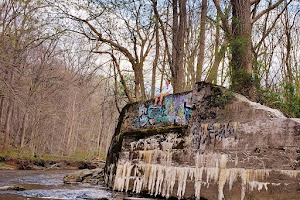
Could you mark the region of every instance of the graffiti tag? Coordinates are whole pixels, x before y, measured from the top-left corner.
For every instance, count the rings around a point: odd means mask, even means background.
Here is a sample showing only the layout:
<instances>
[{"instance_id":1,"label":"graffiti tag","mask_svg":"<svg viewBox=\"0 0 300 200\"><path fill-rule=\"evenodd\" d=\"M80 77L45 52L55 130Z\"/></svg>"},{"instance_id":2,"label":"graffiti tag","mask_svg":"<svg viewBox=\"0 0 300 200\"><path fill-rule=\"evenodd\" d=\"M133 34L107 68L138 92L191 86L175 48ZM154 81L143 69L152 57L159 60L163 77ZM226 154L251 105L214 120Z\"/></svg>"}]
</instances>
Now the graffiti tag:
<instances>
[{"instance_id":1,"label":"graffiti tag","mask_svg":"<svg viewBox=\"0 0 300 200\"><path fill-rule=\"evenodd\" d=\"M191 108L190 104L191 98L191 94L186 94L188 95L174 96L170 95L166 97L165 98L163 102L161 107L153 109L153 104L152 104L147 107L143 104L143 105L139 107L139 116L134 119L133 122L136 128L137 127L143 127L147 125L154 125L167 122L174 123L187 124L189 120L191 113Z\"/></svg>"},{"instance_id":2,"label":"graffiti tag","mask_svg":"<svg viewBox=\"0 0 300 200\"><path fill-rule=\"evenodd\" d=\"M192 138L192 148L196 149L200 149L202 145L203 146L209 145L211 144L215 145L218 142L222 141L223 138L226 138L232 135L233 135L236 140L237 138L237 122L230 122L228 123L212 123L196 125L192 126L191 130Z\"/></svg>"}]
</instances>

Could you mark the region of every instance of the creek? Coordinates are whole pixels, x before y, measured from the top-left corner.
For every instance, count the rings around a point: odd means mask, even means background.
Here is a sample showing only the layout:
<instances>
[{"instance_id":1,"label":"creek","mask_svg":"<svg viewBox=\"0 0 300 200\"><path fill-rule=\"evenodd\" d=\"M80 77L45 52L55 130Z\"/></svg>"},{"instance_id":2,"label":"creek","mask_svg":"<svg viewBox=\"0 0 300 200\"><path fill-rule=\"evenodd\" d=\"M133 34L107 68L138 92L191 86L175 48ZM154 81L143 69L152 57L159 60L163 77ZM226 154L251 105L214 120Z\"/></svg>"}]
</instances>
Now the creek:
<instances>
[{"instance_id":1,"label":"creek","mask_svg":"<svg viewBox=\"0 0 300 200\"><path fill-rule=\"evenodd\" d=\"M63 184L63 177L67 174L75 172L77 170L0 170L0 186L17 186L22 187L26 190L22 191L13 191L15 190L0 191L0 200L31 200L54 199L52 200L61 199L73 199L80 200L84 199L95 200L102 199L117 200L126 199L130 200L143 198L134 194L129 194L118 192L112 191L105 187L104 183L99 185L94 185L85 183L73 184Z\"/></svg>"}]
</instances>

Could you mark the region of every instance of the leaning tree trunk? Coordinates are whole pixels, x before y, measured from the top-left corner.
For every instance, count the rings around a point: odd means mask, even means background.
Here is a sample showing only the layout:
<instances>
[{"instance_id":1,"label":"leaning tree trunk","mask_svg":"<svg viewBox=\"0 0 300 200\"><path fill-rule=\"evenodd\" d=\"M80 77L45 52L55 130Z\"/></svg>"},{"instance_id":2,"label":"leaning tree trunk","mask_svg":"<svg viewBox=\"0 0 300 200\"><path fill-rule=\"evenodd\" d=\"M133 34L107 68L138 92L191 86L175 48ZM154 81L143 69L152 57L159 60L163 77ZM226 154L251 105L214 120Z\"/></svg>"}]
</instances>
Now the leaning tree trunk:
<instances>
[{"instance_id":1,"label":"leaning tree trunk","mask_svg":"<svg viewBox=\"0 0 300 200\"><path fill-rule=\"evenodd\" d=\"M216 28L216 34L215 41L216 39L215 45L215 49L214 62L209 74L207 80L206 80L208 83L217 84L218 72L219 67L221 60L225 57L225 53L227 48L228 43L226 37L222 43L220 49L219 48L220 30L219 19L217 19Z\"/></svg>"},{"instance_id":2,"label":"leaning tree trunk","mask_svg":"<svg viewBox=\"0 0 300 200\"><path fill-rule=\"evenodd\" d=\"M247 96L252 96L252 69L251 46L251 15L250 6L251 8L250 0L231 0L232 6L232 35L230 39L230 44L232 56L231 63L230 62L231 68L231 87L232 89L241 93Z\"/></svg>"}]
</instances>

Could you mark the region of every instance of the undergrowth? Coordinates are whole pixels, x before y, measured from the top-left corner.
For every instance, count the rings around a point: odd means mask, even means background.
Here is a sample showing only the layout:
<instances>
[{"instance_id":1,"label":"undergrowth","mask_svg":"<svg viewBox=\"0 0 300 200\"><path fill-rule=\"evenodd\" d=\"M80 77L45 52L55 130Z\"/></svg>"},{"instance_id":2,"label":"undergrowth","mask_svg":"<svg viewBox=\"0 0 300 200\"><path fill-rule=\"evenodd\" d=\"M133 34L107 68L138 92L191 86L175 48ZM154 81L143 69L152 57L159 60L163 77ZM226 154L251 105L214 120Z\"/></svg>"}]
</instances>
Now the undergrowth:
<instances>
[{"instance_id":1,"label":"undergrowth","mask_svg":"<svg viewBox=\"0 0 300 200\"><path fill-rule=\"evenodd\" d=\"M297 94L296 91L295 87L291 84L287 83L289 84L281 84L282 88L284 88L280 91L276 91L271 89L265 89L261 88L257 90L256 99L256 101L260 103L275 109L277 109L281 111L288 117L296 118L300 118L300 95Z\"/></svg>"}]
</instances>

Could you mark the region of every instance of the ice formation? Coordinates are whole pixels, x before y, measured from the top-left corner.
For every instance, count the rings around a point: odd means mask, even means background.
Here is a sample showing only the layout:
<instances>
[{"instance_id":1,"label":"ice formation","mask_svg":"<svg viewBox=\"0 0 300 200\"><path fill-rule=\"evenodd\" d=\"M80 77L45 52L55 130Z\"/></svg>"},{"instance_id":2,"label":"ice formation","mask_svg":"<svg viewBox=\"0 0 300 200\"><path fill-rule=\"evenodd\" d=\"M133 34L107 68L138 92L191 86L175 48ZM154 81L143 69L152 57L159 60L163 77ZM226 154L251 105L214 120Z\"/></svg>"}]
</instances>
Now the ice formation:
<instances>
[{"instance_id":1,"label":"ice formation","mask_svg":"<svg viewBox=\"0 0 300 200\"><path fill-rule=\"evenodd\" d=\"M288 176L292 178L296 178L299 173L300 175L300 170L281 170L280 172L283 174Z\"/></svg>"},{"instance_id":2,"label":"ice formation","mask_svg":"<svg viewBox=\"0 0 300 200\"><path fill-rule=\"evenodd\" d=\"M262 182L267 178L272 170L266 169L255 169L233 168L226 168L227 159L228 159L226 154L197 154L196 157L195 167L189 167L181 166L179 167L171 166L169 162L167 165L155 164L151 163L152 158L159 154L159 150L155 151L140 151L140 156L141 160L136 164L124 160L120 160L117 167L114 185L114 190L125 191L132 190L137 193L146 190L152 195L161 195L167 198L174 194L179 198L183 197L185 193L187 181L192 181L194 184L195 195L196 199L200 199L201 193L201 187L205 186L209 187L209 184L218 184L218 199L220 200L224 199L223 190L226 183L231 191L234 183L239 177L241 181L241 200L244 199L246 191L251 191L255 189L259 191L263 189L268 190L268 185L278 186L277 183ZM299 174L300 170L282 170L281 173L291 177L295 177ZM177 188L174 187L177 181Z\"/></svg>"}]
</instances>

